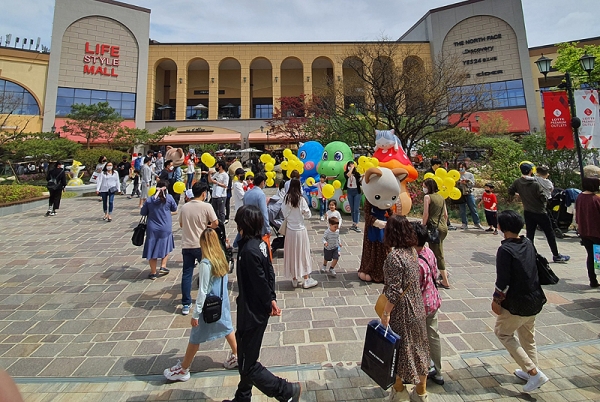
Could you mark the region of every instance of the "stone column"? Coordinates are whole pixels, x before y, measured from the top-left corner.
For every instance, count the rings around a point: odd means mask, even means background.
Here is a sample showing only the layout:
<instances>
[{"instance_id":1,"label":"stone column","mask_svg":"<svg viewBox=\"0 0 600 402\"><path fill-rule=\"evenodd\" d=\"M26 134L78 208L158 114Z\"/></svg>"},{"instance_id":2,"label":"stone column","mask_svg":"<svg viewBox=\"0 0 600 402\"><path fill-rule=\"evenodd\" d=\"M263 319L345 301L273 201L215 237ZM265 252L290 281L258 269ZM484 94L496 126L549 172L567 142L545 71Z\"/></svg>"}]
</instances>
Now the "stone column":
<instances>
[{"instance_id":1,"label":"stone column","mask_svg":"<svg viewBox=\"0 0 600 402\"><path fill-rule=\"evenodd\" d=\"M249 119L251 115L251 111L250 86L250 69L249 65L245 64L241 66L240 74L241 73L240 81L241 85L241 119ZM246 79L246 82L243 80Z\"/></svg>"},{"instance_id":2,"label":"stone column","mask_svg":"<svg viewBox=\"0 0 600 402\"><path fill-rule=\"evenodd\" d=\"M209 63L209 101L208 120L218 120L219 104L219 73L218 62L216 63Z\"/></svg>"},{"instance_id":3,"label":"stone column","mask_svg":"<svg viewBox=\"0 0 600 402\"><path fill-rule=\"evenodd\" d=\"M185 68L187 62L180 60L177 64L176 92L176 121L182 121L186 119L187 97L187 68Z\"/></svg>"}]
</instances>

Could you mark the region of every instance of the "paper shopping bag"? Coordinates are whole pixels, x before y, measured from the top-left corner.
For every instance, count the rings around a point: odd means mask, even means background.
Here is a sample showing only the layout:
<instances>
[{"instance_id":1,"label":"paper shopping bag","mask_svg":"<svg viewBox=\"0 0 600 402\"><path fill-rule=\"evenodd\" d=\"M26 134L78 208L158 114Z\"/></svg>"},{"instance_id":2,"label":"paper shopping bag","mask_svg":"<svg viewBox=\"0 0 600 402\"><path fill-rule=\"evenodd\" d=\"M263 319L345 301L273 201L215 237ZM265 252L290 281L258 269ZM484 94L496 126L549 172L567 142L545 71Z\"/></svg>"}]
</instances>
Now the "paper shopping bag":
<instances>
[{"instance_id":1,"label":"paper shopping bag","mask_svg":"<svg viewBox=\"0 0 600 402\"><path fill-rule=\"evenodd\" d=\"M397 359L399 358L400 338L397 334L393 332L389 326L387 328L382 326L380 320L373 320L368 323L361 365L361 369L382 388L386 390L395 383Z\"/></svg>"}]
</instances>

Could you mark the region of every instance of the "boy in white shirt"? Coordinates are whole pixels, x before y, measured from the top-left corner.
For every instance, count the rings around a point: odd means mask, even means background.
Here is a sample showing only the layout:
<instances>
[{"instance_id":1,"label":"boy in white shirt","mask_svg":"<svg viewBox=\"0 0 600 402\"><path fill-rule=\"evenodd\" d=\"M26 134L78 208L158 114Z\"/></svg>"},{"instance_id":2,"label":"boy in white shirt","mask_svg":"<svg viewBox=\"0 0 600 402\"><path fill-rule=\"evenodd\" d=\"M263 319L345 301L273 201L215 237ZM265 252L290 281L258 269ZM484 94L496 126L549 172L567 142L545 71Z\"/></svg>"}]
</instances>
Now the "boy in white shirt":
<instances>
[{"instance_id":1,"label":"boy in white shirt","mask_svg":"<svg viewBox=\"0 0 600 402\"><path fill-rule=\"evenodd\" d=\"M234 203L234 217L239 208L243 205L243 200L245 193L244 187L245 183L244 182L245 170L242 168L237 168L235 172L235 176L238 179L234 181L232 185L232 195Z\"/></svg>"},{"instance_id":2,"label":"boy in white shirt","mask_svg":"<svg viewBox=\"0 0 600 402\"><path fill-rule=\"evenodd\" d=\"M553 183L548 179L549 175L549 169L546 165L542 165L536 168L536 173L535 180L539 183L546 198L548 200L552 198L552 192L554 189Z\"/></svg>"},{"instance_id":3,"label":"boy in white shirt","mask_svg":"<svg viewBox=\"0 0 600 402\"><path fill-rule=\"evenodd\" d=\"M339 219L332 217L328 219L329 227L325 231L323 238L324 250L323 249L324 261L321 270L322 273L328 272L328 275L332 277L336 277L336 273L335 268L337 264L339 257L340 240L339 237ZM328 261L331 261L331 265L328 271L327 270Z\"/></svg>"}]
</instances>

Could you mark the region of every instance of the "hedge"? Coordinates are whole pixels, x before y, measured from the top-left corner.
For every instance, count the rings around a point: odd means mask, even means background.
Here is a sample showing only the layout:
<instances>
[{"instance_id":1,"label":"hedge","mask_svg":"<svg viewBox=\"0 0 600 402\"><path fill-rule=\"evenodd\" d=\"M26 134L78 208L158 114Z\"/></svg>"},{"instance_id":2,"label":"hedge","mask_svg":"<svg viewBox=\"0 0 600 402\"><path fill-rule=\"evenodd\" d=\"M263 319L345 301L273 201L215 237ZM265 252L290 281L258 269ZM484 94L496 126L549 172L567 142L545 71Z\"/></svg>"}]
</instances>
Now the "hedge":
<instances>
[{"instance_id":1,"label":"hedge","mask_svg":"<svg viewBox=\"0 0 600 402\"><path fill-rule=\"evenodd\" d=\"M11 185L4 185L0 186L0 204L3 204L18 201L31 199L35 198L42 197L44 191L48 191L43 187L27 185L21 185L13 184Z\"/></svg>"}]
</instances>

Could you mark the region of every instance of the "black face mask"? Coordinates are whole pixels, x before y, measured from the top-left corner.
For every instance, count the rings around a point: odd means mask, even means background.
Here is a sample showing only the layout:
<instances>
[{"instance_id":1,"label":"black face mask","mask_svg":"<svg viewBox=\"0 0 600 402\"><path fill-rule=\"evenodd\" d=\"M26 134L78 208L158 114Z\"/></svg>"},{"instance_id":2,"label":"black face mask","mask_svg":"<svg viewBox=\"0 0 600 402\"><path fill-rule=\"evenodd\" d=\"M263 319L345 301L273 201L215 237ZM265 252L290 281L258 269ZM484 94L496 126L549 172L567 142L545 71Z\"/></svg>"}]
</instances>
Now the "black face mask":
<instances>
[{"instance_id":1,"label":"black face mask","mask_svg":"<svg viewBox=\"0 0 600 402\"><path fill-rule=\"evenodd\" d=\"M491 190L485 190L486 193L491 193Z\"/></svg>"}]
</instances>

